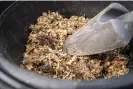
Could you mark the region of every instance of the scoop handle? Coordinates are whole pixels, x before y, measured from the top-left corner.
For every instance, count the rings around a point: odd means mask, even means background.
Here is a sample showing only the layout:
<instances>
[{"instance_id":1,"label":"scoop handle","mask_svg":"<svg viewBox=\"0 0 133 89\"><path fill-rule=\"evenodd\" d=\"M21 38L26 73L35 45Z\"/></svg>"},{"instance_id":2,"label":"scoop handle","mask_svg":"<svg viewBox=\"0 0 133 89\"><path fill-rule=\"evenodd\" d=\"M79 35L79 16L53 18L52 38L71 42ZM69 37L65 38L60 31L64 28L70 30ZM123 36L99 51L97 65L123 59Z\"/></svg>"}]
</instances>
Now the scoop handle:
<instances>
[{"instance_id":1,"label":"scoop handle","mask_svg":"<svg viewBox=\"0 0 133 89\"><path fill-rule=\"evenodd\" d=\"M118 35L122 38L123 42L127 43L128 44L133 36L133 11L130 12L125 14L119 17L115 20L112 22L112 24L114 27L117 34L120 34Z\"/></svg>"},{"instance_id":2,"label":"scoop handle","mask_svg":"<svg viewBox=\"0 0 133 89\"><path fill-rule=\"evenodd\" d=\"M129 12L117 18L119 20L130 23L133 25L133 11L132 11L130 12Z\"/></svg>"},{"instance_id":3,"label":"scoop handle","mask_svg":"<svg viewBox=\"0 0 133 89\"><path fill-rule=\"evenodd\" d=\"M125 7L118 3L113 3L108 6L97 15L93 18L97 19L98 22L106 22L111 19L115 19L120 16L124 14L129 12Z\"/></svg>"}]
</instances>

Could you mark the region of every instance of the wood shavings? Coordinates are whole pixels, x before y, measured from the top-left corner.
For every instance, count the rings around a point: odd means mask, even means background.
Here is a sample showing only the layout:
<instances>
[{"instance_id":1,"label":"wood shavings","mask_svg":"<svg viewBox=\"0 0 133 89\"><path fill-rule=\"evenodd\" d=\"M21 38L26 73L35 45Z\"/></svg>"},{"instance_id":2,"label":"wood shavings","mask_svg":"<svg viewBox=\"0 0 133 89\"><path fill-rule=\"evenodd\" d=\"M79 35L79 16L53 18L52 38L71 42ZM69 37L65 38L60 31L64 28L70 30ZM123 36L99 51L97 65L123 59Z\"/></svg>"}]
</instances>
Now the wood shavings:
<instances>
[{"instance_id":1,"label":"wood shavings","mask_svg":"<svg viewBox=\"0 0 133 89\"><path fill-rule=\"evenodd\" d=\"M63 47L65 39L79 28L87 23L90 20L82 16L71 16L70 18L66 18L58 13L59 12L50 12L50 11L47 13L44 12L37 20L37 22L35 25L31 25L30 28L31 32L29 36L29 39L26 46L26 51L24 54L24 59L21 66L26 69L32 71L36 72L42 75L44 75L55 78L71 80L88 80L97 79L102 76L105 78L110 78L114 76L120 76L128 73L127 63L128 63L127 59L124 57L123 59L118 50L110 52L104 54L100 54L91 56L79 56L81 57L75 56L71 56L65 53L63 53Z\"/></svg>"}]
</instances>

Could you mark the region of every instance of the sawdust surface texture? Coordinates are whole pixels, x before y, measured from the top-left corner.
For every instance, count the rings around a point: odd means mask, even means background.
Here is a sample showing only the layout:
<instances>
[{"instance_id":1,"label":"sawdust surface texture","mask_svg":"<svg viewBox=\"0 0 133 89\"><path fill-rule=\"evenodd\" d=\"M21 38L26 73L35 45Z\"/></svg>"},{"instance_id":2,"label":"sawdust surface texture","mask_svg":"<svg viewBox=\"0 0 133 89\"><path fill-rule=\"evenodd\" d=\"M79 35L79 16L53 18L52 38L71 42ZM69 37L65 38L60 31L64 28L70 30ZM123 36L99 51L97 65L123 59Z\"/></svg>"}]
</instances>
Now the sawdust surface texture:
<instances>
[{"instance_id":1,"label":"sawdust surface texture","mask_svg":"<svg viewBox=\"0 0 133 89\"><path fill-rule=\"evenodd\" d=\"M26 47L26 50L24 54L24 59L22 62L21 67L25 68L25 69L39 73L39 74L51 77L60 79L75 80L88 80L97 79L100 77L109 78L114 77L118 77L122 75L127 74L129 70L127 66L128 61L124 54L120 54L121 50L121 49L114 50L106 53L89 56L79 56L81 57L76 56L72 56L65 53L63 53L63 48L64 42L68 36L75 32L77 29L86 24L89 20L89 19L84 16L72 16L69 18L65 18L67 17L63 16L57 12L50 12L50 11L47 13L44 12L37 20L37 23L29 27L29 30L31 30Z\"/></svg>"}]
</instances>

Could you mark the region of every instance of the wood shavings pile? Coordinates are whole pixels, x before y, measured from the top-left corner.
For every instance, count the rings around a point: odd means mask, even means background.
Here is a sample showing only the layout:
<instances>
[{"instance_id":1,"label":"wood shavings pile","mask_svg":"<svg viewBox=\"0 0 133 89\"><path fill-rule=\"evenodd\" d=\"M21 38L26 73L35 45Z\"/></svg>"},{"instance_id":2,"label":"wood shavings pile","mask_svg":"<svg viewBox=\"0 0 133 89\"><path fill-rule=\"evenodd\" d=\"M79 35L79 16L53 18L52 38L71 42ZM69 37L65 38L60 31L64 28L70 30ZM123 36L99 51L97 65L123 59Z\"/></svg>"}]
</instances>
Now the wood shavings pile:
<instances>
[{"instance_id":1,"label":"wood shavings pile","mask_svg":"<svg viewBox=\"0 0 133 89\"><path fill-rule=\"evenodd\" d=\"M79 28L87 23L90 20L82 16L71 16L70 18L66 18L61 15L57 12L47 12L49 13L45 13L37 19L37 23L35 25L31 25L30 28L31 32L29 36L29 39L26 46L26 51L24 54L24 59L21 66L26 69L32 71L36 72L42 75L44 75L55 78L71 80L88 80L97 79L102 76L105 78L109 78L115 76L120 76L125 74L128 73L127 63L128 63L127 59L121 55L119 54L118 50L111 52L109 52L111 56L109 56L106 54L101 54L90 56L79 56L81 57L67 55L66 53L63 53L63 45L66 38L73 33Z\"/></svg>"}]
</instances>

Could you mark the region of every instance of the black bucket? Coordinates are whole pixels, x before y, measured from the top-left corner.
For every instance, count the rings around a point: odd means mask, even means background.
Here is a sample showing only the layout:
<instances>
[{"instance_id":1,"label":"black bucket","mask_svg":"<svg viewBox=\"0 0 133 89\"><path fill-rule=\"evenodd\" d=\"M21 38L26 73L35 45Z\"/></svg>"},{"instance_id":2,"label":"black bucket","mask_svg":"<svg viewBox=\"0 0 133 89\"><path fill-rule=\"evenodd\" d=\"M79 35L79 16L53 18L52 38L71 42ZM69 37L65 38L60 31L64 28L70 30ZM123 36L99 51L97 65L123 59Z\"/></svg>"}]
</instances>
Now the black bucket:
<instances>
[{"instance_id":1,"label":"black bucket","mask_svg":"<svg viewBox=\"0 0 133 89\"><path fill-rule=\"evenodd\" d=\"M25 50L25 45L26 45L29 33L29 28L30 24L35 24L37 19L41 14L42 16L42 12L47 12L48 10L53 11L58 11L62 14L68 17L72 15L76 15L80 16L85 14L86 16L90 18L94 16L102 10L112 2L92 2L88 1L84 2L78 2L73 1L69 2L54 2L56 1L50 2L51 1L47 2L16 2L13 4L1 15L0 20L0 55L1 53L0 62L0 89L133 89L133 76L132 67L130 67L130 72L126 75L122 76L118 78L105 79L101 79L88 81L79 81L61 80L50 78L46 76L41 76L41 75L30 72L19 67L20 64L23 59L23 54ZM133 10L133 2L118 2L120 3L130 10L130 11Z\"/></svg>"}]
</instances>

